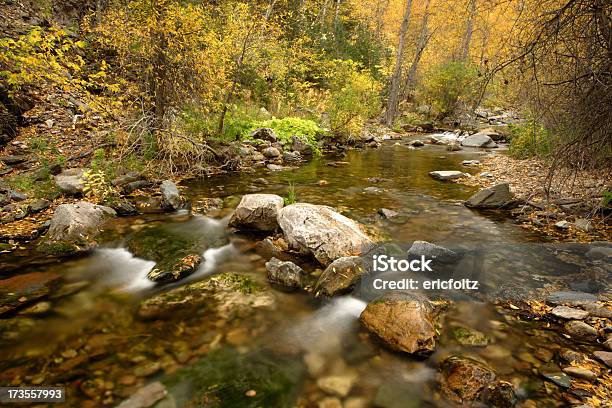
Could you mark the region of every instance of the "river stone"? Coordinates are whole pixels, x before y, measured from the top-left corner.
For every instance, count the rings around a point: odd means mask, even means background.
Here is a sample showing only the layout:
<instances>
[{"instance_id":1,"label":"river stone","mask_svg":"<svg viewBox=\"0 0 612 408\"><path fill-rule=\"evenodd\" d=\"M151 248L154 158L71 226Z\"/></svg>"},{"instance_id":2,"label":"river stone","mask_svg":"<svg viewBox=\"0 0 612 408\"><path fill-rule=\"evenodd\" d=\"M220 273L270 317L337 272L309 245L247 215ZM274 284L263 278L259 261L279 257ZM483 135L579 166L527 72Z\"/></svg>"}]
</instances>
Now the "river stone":
<instances>
[{"instance_id":1,"label":"river stone","mask_svg":"<svg viewBox=\"0 0 612 408\"><path fill-rule=\"evenodd\" d=\"M433 304L424 296L403 292L390 292L382 297L369 303L361 314L360 319L362 323L368 330L379 338L388 347L392 350L417 355L427 355L435 350L437 333L435 328L438 314Z\"/></svg>"},{"instance_id":2,"label":"river stone","mask_svg":"<svg viewBox=\"0 0 612 408\"><path fill-rule=\"evenodd\" d=\"M596 341L598 336L598 331L591 326L581 321L574 320L566 323L564 327L567 333L578 340L583 341L589 342Z\"/></svg>"},{"instance_id":3,"label":"river stone","mask_svg":"<svg viewBox=\"0 0 612 408\"><path fill-rule=\"evenodd\" d=\"M269 128L260 128L253 131L250 136L251 139L257 139L267 141L273 143L277 142L278 138L273 129Z\"/></svg>"},{"instance_id":4,"label":"river stone","mask_svg":"<svg viewBox=\"0 0 612 408\"><path fill-rule=\"evenodd\" d=\"M465 203L466 206L470 208L479 208L488 209L501 208L507 205L514 198L510 190L508 183L502 183L491 187L481 190L469 198Z\"/></svg>"},{"instance_id":5,"label":"river stone","mask_svg":"<svg viewBox=\"0 0 612 408\"><path fill-rule=\"evenodd\" d=\"M83 194L84 185L83 174L85 169L79 168L71 168L63 171L59 174L54 177L55 183L60 191L66 194L71 195L78 195Z\"/></svg>"},{"instance_id":6,"label":"river stone","mask_svg":"<svg viewBox=\"0 0 612 408\"><path fill-rule=\"evenodd\" d=\"M74 204L64 204L57 207L51 220L49 229L41 245L40 249L45 252L49 252L61 254L90 249L96 245L94 238L100 231L101 226L109 219L116 216L116 212L111 208L92 204L92 203L81 201Z\"/></svg>"},{"instance_id":7,"label":"river stone","mask_svg":"<svg viewBox=\"0 0 612 408\"><path fill-rule=\"evenodd\" d=\"M546 379L552 382L560 387L567 388L569 388L571 384L571 379L569 376L562 372L552 372L548 373L542 373L542 376Z\"/></svg>"},{"instance_id":8,"label":"river stone","mask_svg":"<svg viewBox=\"0 0 612 408\"><path fill-rule=\"evenodd\" d=\"M504 381L496 381L494 384L489 386L486 401L489 407L496 408L511 408L515 406L518 399L514 387L511 383Z\"/></svg>"},{"instance_id":9,"label":"river stone","mask_svg":"<svg viewBox=\"0 0 612 408\"><path fill-rule=\"evenodd\" d=\"M329 265L321 275L315 287L316 296L333 296L337 294L345 293L353 287L366 272L366 265L361 257L354 256L350 257L344 257L337 259Z\"/></svg>"},{"instance_id":10,"label":"river stone","mask_svg":"<svg viewBox=\"0 0 612 408\"><path fill-rule=\"evenodd\" d=\"M51 203L50 201L43 199L38 199L28 205L27 209L29 213L38 213L45 210L50 207Z\"/></svg>"},{"instance_id":11,"label":"river stone","mask_svg":"<svg viewBox=\"0 0 612 408\"><path fill-rule=\"evenodd\" d=\"M579 305L591 302L597 302L598 300L597 296L589 293L573 291L556 291L558 292L553 292L547 297L547 302L554 305L561 305L565 304L574 305Z\"/></svg>"},{"instance_id":12,"label":"river stone","mask_svg":"<svg viewBox=\"0 0 612 408\"><path fill-rule=\"evenodd\" d=\"M283 198L277 195L269 194L249 194L242 197L241 201L230 219L229 225L241 229L245 229L265 231L274 231L278 226L277 218L279 214L279 210L283 208L284 202Z\"/></svg>"},{"instance_id":13,"label":"river stone","mask_svg":"<svg viewBox=\"0 0 612 408\"><path fill-rule=\"evenodd\" d=\"M180 208L181 204L181 199L179 190L175 183L170 180L165 180L161 183L160 190L162 195L164 207L174 210Z\"/></svg>"},{"instance_id":14,"label":"river stone","mask_svg":"<svg viewBox=\"0 0 612 408\"><path fill-rule=\"evenodd\" d=\"M202 261L202 257L198 254L190 254L183 257L173 258L157 263L155 267L147 274L147 278L152 281L158 283L164 283L175 282L195 272Z\"/></svg>"},{"instance_id":15,"label":"river stone","mask_svg":"<svg viewBox=\"0 0 612 408\"><path fill-rule=\"evenodd\" d=\"M54 273L42 272L33 272L16 275L7 279L0 280L0 315L20 308L29 304L33 301L40 299L48 295L51 289L55 287L59 281L60 276Z\"/></svg>"},{"instance_id":16,"label":"river stone","mask_svg":"<svg viewBox=\"0 0 612 408\"><path fill-rule=\"evenodd\" d=\"M407 253L407 257L410 259L416 259L422 256L428 259L433 259L439 262L452 262L458 260L458 255L453 251L441 246L430 243L426 241L414 241Z\"/></svg>"},{"instance_id":17,"label":"river stone","mask_svg":"<svg viewBox=\"0 0 612 408\"><path fill-rule=\"evenodd\" d=\"M145 386L139 389L130 397L117 406L117 408L149 408L159 401L166 397L167 391L164 385L157 381Z\"/></svg>"},{"instance_id":18,"label":"river stone","mask_svg":"<svg viewBox=\"0 0 612 408\"><path fill-rule=\"evenodd\" d=\"M354 375L348 374L346 375L339 375L329 376L323 377L317 380L317 384L319 388L323 391L328 394L335 395L341 397L346 397L349 393L356 379Z\"/></svg>"},{"instance_id":19,"label":"river stone","mask_svg":"<svg viewBox=\"0 0 612 408\"><path fill-rule=\"evenodd\" d=\"M442 376L441 387L443 394L452 401L462 404L468 404L481 398L483 392L487 386L495 380L496 374L491 368L480 362L467 357L451 356L443 361L440 368Z\"/></svg>"},{"instance_id":20,"label":"river stone","mask_svg":"<svg viewBox=\"0 0 612 408\"><path fill-rule=\"evenodd\" d=\"M463 150L459 142L453 141L448 144L446 150L450 152L460 151Z\"/></svg>"},{"instance_id":21,"label":"river stone","mask_svg":"<svg viewBox=\"0 0 612 408\"><path fill-rule=\"evenodd\" d=\"M302 203L290 205L281 209L278 215L278 223L283 231L287 242L289 246L303 254L312 254L322 265L328 265L338 258L349 256L357 256L370 250L374 245L373 241L364 233L361 226L354 221L336 212L331 207Z\"/></svg>"},{"instance_id":22,"label":"river stone","mask_svg":"<svg viewBox=\"0 0 612 408\"><path fill-rule=\"evenodd\" d=\"M267 276L268 280L273 283L290 288L302 288L302 280L305 272L297 265L289 261L282 261L276 258L272 258L270 261L266 262Z\"/></svg>"},{"instance_id":23,"label":"river stone","mask_svg":"<svg viewBox=\"0 0 612 408\"><path fill-rule=\"evenodd\" d=\"M565 220L563 220L554 224L554 226L558 229L565 230L569 229L571 225L572 224Z\"/></svg>"},{"instance_id":24,"label":"river stone","mask_svg":"<svg viewBox=\"0 0 612 408\"><path fill-rule=\"evenodd\" d=\"M393 210L391 210L386 208L382 208L378 210L378 212L383 218L387 219L391 219L396 217L399 216L399 213Z\"/></svg>"},{"instance_id":25,"label":"river stone","mask_svg":"<svg viewBox=\"0 0 612 408\"><path fill-rule=\"evenodd\" d=\"M495 148L499 146L491 139L491 137L484 133L476 133L476 134L466 137L461 143L462 146L466 147L489 148Z\"/></svg>"},{"instance_id":26,"label":"river stone","mask_svg":"<svg viewBox=\"0 0 612 408\"><path fill-rule=\"evenodd\" d=\"M612 352L604 351L595 351L593 354L596 358L602 362L610 368L612 368Z\"/></svg>"},{"instance_id":27,"label":"river stone","mask_svg":"<svg viewBox=\"0 0 612 408\"><path fill-rule=\"evenodd\" d=\"M292 136L292 150L295 151L299 152L302 156L312 156L314 153L313 149L306 139L305 138L296 136Z\"/></svg>"},{"instance_id":28,"label":"river stone","mask_svg":"<svg viewBox=\"0 0 612 408\"><path fill-rule=\"evenodd\" d=\"M273 147L268 147L262 151L262 153L266 158L271 159L277 158L281 156L281 153L277 148Z\"/></svg>"},{"instance_id":29,"label":"river stone","mask_svg":"<svg viewBox=\"0 0 612 408\"><path fill-rule=\"evenodd\" d=\"M597 374L585 368L581 367L570 366L563 369L563 372L573 377L589 381L593 381L597 378Z\"/></svg>"},{"instance_id":30,"label":"river stone","mask_svg":"<svg viewBox=\"0 0 612 408\"><path fill-rule=\"evenodd\" d=\"M297 151L284 151L283 154L283 160L287 162L297 162L301 160L301 154Z\"/></svg>"},{"instance_id":31,"label":"river stone","mask_svg":"<svg viewBox=\"0 0 612 408\"><path fill-rule=\"evenodd\" d=\"M464 173L459 171L433 171L428 174L434 179L442 181L446 181L458 179L467 177L468 176Z\"/></svg>"},{"instance_id":32,"label":"river stone","mask_svg":"<svg viewBox=\"0 0 612 408\"><path fill-rule=\"evenodd\" d=\"M137 172L130 172L126 174L118 177L112 180L111 184L116 187L121 187L129 183L137 181L142 179L142 177L141 173Z\"/></svg>"},{"instance_id":33,"label":"river stone","mask_svg":"<svg viewBox=\"0 0 612 408\"><path fill-rule=\"evenodd\" d=\"M466 346L485 347L489 344L490 340L488 336L483 333L476 330L462 327L456 327L452 331L456 341L460 344Z\"/></svg>"},{"instance_id":34,"label":"river stone","mask_svg":"<svg viewBox=\"0 0 612 408\"><path fill-rule=\"evenodd\" d=\"M565 306L557 306L550 312L555 316L563 319L574 320L583 320L589 316L589 312L582 310Z\"/></svg>"}]
</instances>

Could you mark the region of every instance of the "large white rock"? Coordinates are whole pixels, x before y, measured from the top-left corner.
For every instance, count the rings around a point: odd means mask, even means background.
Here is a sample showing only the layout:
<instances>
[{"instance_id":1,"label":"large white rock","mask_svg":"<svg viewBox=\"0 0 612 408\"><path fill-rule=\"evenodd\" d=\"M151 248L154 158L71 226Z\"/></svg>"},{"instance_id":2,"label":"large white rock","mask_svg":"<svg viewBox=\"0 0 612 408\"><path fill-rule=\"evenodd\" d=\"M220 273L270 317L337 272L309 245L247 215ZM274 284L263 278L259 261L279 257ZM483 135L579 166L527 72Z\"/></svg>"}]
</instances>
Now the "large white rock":
<instances>
[{"instance_id":1,"label":"large white rock","mask_svg":"<svg viewBox=\"0 0 612 408\"><path fill-rule=\"evenodd\" d=\"M467 147L490 148L495 148L499 146L492 140L490 136L485 133L476 133L476 134L466 137L461 143L462 146Z\"/></svg>"},{"instance_id":2,"label":"large white rock","mask_svg":"<svg viewBox=\"0 0 612 408\"><path fill-rule=\"evenodd\" d=\"M349 256L358 256L368 251L373 247L374 243L363 231L360 225L354 221L336 212L331 207L302 203L290 205L280 210L278 217L278 223L285 234L285 238L291 248L305 254L312 254L322 265L328 265L338 258Z\"/></svg>"},{"instance_id":3,"label":"large white rock","mask_svg":"<svg viewBox=\"0 0 612 408\"><path fill-rule=\"evenodd\" d=\"M279 212L284 204L283 198L277 195L269 194L250 194L244 196L236 209L230 220L229 225L241 229L268 231L273 231L278 227L277 218Z\"/></svg>"},{"instance_id":4,"label":"large white rock","mask_svg":"<svg viewBox=\"0 0 612 408\"><path fill-rule=\"evenodd\" d=\"M55 183L60 191L66 194L75 195L82 194L84 189L84 182L83 177L84 169L80 168L71 168L63 171L59 174L54 177Z\"/></svg>"}]
</instances>

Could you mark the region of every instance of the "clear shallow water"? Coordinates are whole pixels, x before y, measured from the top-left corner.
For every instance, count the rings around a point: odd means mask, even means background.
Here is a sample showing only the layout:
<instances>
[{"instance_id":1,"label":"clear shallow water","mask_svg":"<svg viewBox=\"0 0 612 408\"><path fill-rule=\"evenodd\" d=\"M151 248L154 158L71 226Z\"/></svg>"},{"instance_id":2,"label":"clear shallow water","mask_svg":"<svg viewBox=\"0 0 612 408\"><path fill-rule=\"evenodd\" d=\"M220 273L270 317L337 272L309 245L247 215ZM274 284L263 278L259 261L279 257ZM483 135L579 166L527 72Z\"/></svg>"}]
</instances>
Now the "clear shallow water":
<instances>
[{"instance_id":1,"label":"clear shallow water","mask_svg":"<svg viewBox=\"0 0 612 408\"><path fill-rule=\"evenodd\" d=\"M527 357L541 348L553 350L568 343L559 333L519 321L487 302L492 295L509 294L514 299L526 290L567 283L563 280L582 274L584 248L563 248L564 258L542 245L544 238L520 228L501 214L474 212L460 204L476 190L472 187L435 181L427 173L434 170L460 170L477 174L478 168L460 166L463 160L479 159L481 151L449 153L442 147L428 146L414 151L391 140L379 149L348 152L345 158L319 158L299 168L278 172L261 171L194 181L183 186L194 202L209 197L222 197L227 208L201 216L172 215L119 218L104 234L101 247L90 255L48 264L28 264L28 258L9 260L17 267L3 277L36 272L55 273L62 277L62 285L47 296L50 309L38 314L18 314L0 320L14 325L3 330L0 384L66 384L69 397L67 406L113 406L152 379L166 381L177 406L187 406L196 397L196 406L217 406L215 401L202 399L202 387L221 386L224 406L316 406L326 396L316 382L327 376L349 377L353 384L345 401L360 399L368 406L445 406L436 389L436 362L452 353L476 356L491 365L502 379L512 382L523 399L531 398L546 406L561 406L557 390L549 394L540 377L532 371L545 362ZM354 295L319 301L304 293L288 293L270 287L265 279L265 260L253 249L258 237L230 234L226 228L228 216L243 194L254 191L284 195L292 184L299 201L330 205L400 247L408 247L415 240L424 240L448 246L464 254L464 269L478 269L487 293L458 302L447 312L437 351L426 361L390 353L360 327L358 318L369 296L358 289ZM235 313L220 313L208 303L187 304L157 321L138 318L138 302L161 292L223 273L246 275L273 300L261 308L257 302ZM150 228L160 228L189 240L202 241L204 262L196 273L176 284L159 288L145 278L155 263L132 255L125 244L131 235ZM264 386L248 375L252 372L284 385L274 392L286 397L263 401L245 399L244 392ZM454 327L466 327L481 331L491 338L490 346L479 348L460 346L451 334ZM401 222L384 221L376 212L383 207L402 213ZM195 368L183 377L176 377L184 366ZM150 375L147 366L159 366ZM330 166L336 160L350 163ZM257 184L263 176L268 184Z\"/></svg>"}]
</instances>

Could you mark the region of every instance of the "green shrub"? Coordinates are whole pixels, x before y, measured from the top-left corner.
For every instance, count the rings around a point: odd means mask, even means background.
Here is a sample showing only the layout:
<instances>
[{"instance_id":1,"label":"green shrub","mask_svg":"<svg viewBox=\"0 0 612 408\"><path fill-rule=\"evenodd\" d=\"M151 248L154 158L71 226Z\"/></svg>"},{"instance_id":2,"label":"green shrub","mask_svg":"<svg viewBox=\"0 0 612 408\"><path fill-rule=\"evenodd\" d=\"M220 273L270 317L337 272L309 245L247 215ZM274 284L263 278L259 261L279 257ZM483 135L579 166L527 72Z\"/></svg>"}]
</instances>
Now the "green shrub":
<instances>
[{"instance_id":1,"label":"green shrub","mask_svg":"<svg viewBox=\"0 0 612 408\"><path fill-rule=\"evenodd\" d=\"M429 105L438 113L440 117L445 117L453 113L461 102L469 102L474 96L476 89L477 81L477 71L474 66L462 62L452 61L437 66L430 70L424 79L422 86L422 96Z\"/></svg>"},{"instance_id":2,"label":"green shrub","mask_svg":"<svg viewBox=\"0 0 612 408\"><path fill-rule=\"evenodd\" d=\"M284 198L284 204L285 206L293 204L297 202L297 194L295 189L295 185L291 182L289 182L289 184L286 196Z\"/></svg>"},{"instance_id":3,"label":"green shrub","mask_svg":"<svg viewBox=\"0 0 612 408\"><path fill-rule=\"evenodd\" d=\"M509 152L512 157L522 159L538 156L548 155L551 151L552 147L552 143L551 136L544 126L534 119L530 119L526 122L519 125L512 125L510 128L511 132Z\"/></svg>"}]
</instances>

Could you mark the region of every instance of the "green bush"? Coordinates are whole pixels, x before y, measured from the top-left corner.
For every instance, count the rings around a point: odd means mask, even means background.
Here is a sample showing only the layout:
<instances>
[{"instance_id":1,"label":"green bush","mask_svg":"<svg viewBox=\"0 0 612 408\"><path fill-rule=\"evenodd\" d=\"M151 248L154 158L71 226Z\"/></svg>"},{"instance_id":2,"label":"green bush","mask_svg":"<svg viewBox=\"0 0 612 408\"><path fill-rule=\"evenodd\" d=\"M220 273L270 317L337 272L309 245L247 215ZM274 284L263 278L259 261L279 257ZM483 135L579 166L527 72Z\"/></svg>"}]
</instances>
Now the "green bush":
<instances>
[{"instance_id":1,"label":"green bush","mask_svg":"<svg viewBox=\"0 0 612 408\"><path fill-rule=\"evenodd\" d=\"M511 132L509 152L512 157L522 159L538 156L548 155L551 151L552 147L552 143L551 136L544 126L534 119L530 119L526 122L519 125L512 125L510 128Z\"/></svg>"},{"instance_id":2,"label":"green bush","mask_svg":"<svg viewBox=\"0 0 612 408\"><path fill-rule=\"evenodd\" d=\"M440 117L445 117L453 113L457 108L460 102L469 102L474 96L476 90L477 80L477 71L474 66L462 62L452 61L434 67L425 77L422 86L422 96L429 105L438 113Z\"/></svg>"}]
</instances>

